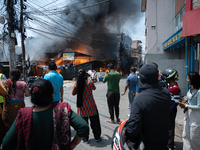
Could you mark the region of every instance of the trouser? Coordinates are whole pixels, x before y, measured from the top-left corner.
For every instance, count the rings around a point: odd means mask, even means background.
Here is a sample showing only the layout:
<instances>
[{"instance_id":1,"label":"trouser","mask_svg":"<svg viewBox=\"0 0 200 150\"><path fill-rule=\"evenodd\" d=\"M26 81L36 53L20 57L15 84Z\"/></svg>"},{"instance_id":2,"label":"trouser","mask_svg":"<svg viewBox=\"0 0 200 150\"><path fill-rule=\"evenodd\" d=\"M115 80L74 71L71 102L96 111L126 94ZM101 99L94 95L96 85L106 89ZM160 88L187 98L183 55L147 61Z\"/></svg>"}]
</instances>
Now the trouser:
<instances>
[{"instance_id":1,"label":"trouser","mask_svg":"<svg viewBox=\"0 0 200 150\"><path fill-rule=\"evenodd\" d=\"M118 93L107 93L107 99L108 107L110 115L111 120L114 120L114 109L115 111L116 119L120 118L119 117L119 108L120 94Z\"/></svg>"},{"instance_id":2,"label":"trouser","mask_svg":"<svg viewBox=\"0 0 200 150\"><path fill-rule=\"evenodd\" d=\"M188 109L188 110L185 114L184 123L183 134L182 138L183 136L183 150L199 150L200 148L200 118L199 119L200 110L194 110Z\"/></svg>"},{"instance_id":3,"label":"trouser","mask_svg":"<svg viewBox=\"0 0 200 150\"><path fill-rule=\"evenodd\" d=\"M2 119L2 114L0 114L0 146L1 148L2 141L6 133L6 131L4 123Z\"/></svg>"},{"instance_id":4,"label":"trouser","mask_svg":"<svg viewBox=\"0 0 200 150\"><path fill-rule=\"evenodd\" d=\"M135 91L129 91L128 96L129 100L129 104L130 108L131 106L133 102L133 100L135 96ZM131 110L132 109L130 109L130 110Z\"/></svg>"},{"instance_id":5,"label":"trouser","mask_svg":"<svg viewBox=\"0 0 200 150\"><path fill-rule=\"evenodd\" d=\"M4 123L2 119L2 114L0 114L0 145L1 147L2 141L6 133L6 131ZM3 103L0 103L0 106L3 112Z\"/></svg>"},{"instance_id":6,"label":"trouser","mask_svg":"<svg viewBox=\"0 0 200 150\"><path fill-rule=\"evenodd\" d=\"M171 112L170 113L170 118L169 129L169 133L168 146L170 147L174 147L175 146L174 142L175 130L175 120L177 112L177 109Z\"/></svg>"},{"instance_id":7,"label":"trouser","mask_svg":"<svg viewBox=\"0 0 200 150\"><path fill-rule=\"evenodd\" d=\"M88 117L90 120L90 126L92 130L95 140L98 140L100 138L101 134L101 129L99 115L97 111L97 115L86 117L82 117L88 124ZM88 134L85 138L84 136L84 140L88 141L89 137L89 136Z\"/></svg>"}]
</instances>

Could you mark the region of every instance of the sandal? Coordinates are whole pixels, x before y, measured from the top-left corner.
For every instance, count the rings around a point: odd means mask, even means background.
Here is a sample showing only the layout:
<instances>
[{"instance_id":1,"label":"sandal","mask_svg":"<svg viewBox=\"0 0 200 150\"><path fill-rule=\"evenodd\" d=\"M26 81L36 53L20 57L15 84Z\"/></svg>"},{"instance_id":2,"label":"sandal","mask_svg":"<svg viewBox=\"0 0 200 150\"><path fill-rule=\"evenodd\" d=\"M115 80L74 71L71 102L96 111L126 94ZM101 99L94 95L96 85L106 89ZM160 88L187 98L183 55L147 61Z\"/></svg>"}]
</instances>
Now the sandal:
<instances>
[{"instance_id":1,"label":"sandal","mask_svg":"<svg viewBox=\"0 0 200 150\"><path fill-rule=\"evenodd\" d=\"M102 139L103 138L100 138L94 141L99 142L102 140Z\"/></svg>"},{"instance_id":2,"label":"sandal","mask_svg":"<svg viewBox=\"0 0 200 150\"><path fill-rule=\"evenodd\" d=\"M119 117L116 121L116 122L120 122L120 121Z\"/></svg>"},{"instance_id":3,"label":"sandal","mask_svg":"<svg viewBox=\"0 0 200 150\"><path fill-rule=\"evenodd\" d=\"M107 120L108 123L110 123L114 124L115 123L114 120Z\"/></svg>"},{"instance_id":4,"label":"sandal","mask_svg":"<svg viewBox=\"0 0 200 150\"><path fill-rule=\"evenodd\" d=\"M85 140L83 140L82 139L83 143L88 144L89 142Z\"/></svg>"}]
</instances>

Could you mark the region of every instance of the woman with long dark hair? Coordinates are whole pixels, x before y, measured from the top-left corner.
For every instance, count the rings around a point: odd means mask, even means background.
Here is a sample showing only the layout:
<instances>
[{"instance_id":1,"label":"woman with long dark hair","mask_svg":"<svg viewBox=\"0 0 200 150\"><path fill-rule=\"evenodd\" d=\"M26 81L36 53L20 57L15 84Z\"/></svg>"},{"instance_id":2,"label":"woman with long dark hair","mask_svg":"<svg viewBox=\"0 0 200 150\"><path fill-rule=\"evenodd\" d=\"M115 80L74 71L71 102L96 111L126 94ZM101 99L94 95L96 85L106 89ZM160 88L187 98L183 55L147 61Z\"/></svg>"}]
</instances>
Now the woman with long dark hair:
<instances>
[{"instance_id":1,"label":"woman with long dark hair","mask_svg":"<svg viewBox=\"0 0 200 150\"><path fill-rule=\"evenodd\" d=\"M6 127L6 131L8 131L15 119L18 113L18 110L25 107L24 98L25 95L26 97L30 96L30 94L29 89L26 83L27 82L21 81L19 80L21 75L20 71L17 69L12 69L11 71L11 75L12 77L4 81L3 80L3 85L4 85L7 91L7 94L5 98L4 97L3 108L2 118Z\"/></svg>"},{"instance_id":2,"label":"woman with long dark hair","mask_svg":"<svg viewBox=\"0 0 200 150\"><path fill-rule=\"evenodd\" d=\"M199 91L200 85L200 77L198 73L194 71L193 72L189 72L187 76L187 80L190 87L189 91L187 93L187 98L183 102L179 102L179 106L186 109L183 109L188 111L184 111L185 113L184 123L183 136L183 150L195 150L200 149L200 89Z\"/></svg>"},{"instance_id":3,"label":"woman with long dark hair","mask_svg":"<svg viewBox=\"0 0 200 150\"><path fill-rule=\"evenodd\" d=\"M88 119L90 119L90 125L92 129L94 136L94 137L97 142L101 141L101 129L99 116L97 108L95 101L93 97L92 90L95 90L96 88L92 80L90 80L88 75L84 69L80 69L78 72L78 76L77 81L74 86L72 93L72 95L76 95L77 93L77 99L78 115L80 115L88 124ZM88 143L89 135L88 135L84 137L83 142L87 144Z\"/></svg>"},{"instance_id":4,"label":"woman with long dark hair","mask_svg":"<svg viewBox=\"0 0 200 150\"><path fill-rule=\"evenodd\" d=\"M31 101L34 105L30 107L21 108L19 111L15 121L6 135L3 140L2 147L4 149L9 149L32 150L72 150L78 145L85 135L87 135L89 131L89 128L87 123L71 109L71 107L68 103L64 102L60 103L53 103L53 95L54 89L52 84L50 81L43 79L36 79L31 86ZM76 132L76 134L71 141L71 131L70 126L72 126Z\"/></svg>"}]
</instances>

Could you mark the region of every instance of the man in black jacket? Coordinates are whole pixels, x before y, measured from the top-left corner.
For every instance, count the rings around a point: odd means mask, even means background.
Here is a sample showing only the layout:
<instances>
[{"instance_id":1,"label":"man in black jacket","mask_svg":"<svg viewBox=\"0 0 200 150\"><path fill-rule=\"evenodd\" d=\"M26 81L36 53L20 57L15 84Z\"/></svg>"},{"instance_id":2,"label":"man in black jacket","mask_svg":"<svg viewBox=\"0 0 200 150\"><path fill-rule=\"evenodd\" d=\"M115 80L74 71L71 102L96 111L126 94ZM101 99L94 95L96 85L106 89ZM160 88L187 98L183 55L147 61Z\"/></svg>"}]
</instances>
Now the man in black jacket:
<instances>
[{"instance_id":1,"label":"man in black jacket","mask_svg":"<svg viewBox=\"0 0 200 150\"><path fill-rule=\"evenodd\" d=\"M152 63L144 65L139 71L140 78L139 80L138 87L141 88L141 93L135 97L134 101L131 106L131 112L130 117L126 124L126 135L134 144L135 148L140 145L140 140L142 140L144 144L146 150L168 150L167 146L168 140L169 117L170 109L170 94L165 86L160 86L158 82L158 69L156 65Z\"/></svg>"}]
</instances>

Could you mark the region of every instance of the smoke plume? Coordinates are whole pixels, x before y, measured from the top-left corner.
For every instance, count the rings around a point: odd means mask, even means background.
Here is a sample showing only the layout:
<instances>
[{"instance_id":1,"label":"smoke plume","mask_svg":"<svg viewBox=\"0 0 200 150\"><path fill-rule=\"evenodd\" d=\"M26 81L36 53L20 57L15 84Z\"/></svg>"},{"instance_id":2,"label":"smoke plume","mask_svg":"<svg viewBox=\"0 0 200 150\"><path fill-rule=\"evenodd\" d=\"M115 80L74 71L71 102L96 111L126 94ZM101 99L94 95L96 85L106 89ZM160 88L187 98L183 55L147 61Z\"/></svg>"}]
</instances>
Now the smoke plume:
<instances>
[{"instance_id":1,"label":"smoke plume","mask_svg":"<svg viewBox=\"0 0 200 150\"><path fill-rule=\"evenodd\" d=\"M41 26L37 26L40 30L45 31L51 31L54 33L51 35L46 35L48 38L43 37L38 35L34 42L29 42L29 45L27 45L27 54L31 55L33 59L38 59L38 56L43 56L42 53L47 52L62 52L69 48L76 51L91 55L100 60L107 59L117 59L118 52L121 39L121 33L123 32L125 35L130 36L130 30L135 33L137 29L135 26L140 19L143 14L141 12L141 2L137 0L84 0L77 0L69 1L67 0L66 3L68 7L62 9L62 13L52 17L51 22L52 27L48 27L48 30ZM129 46L131 43L131 39L125 40ZM62 36L56 36L54 35L64 35ZM34 50L35 58L33 52L33 48ZM132 24L130 27L130 22Z\"/></svg>"}]
</instances>

